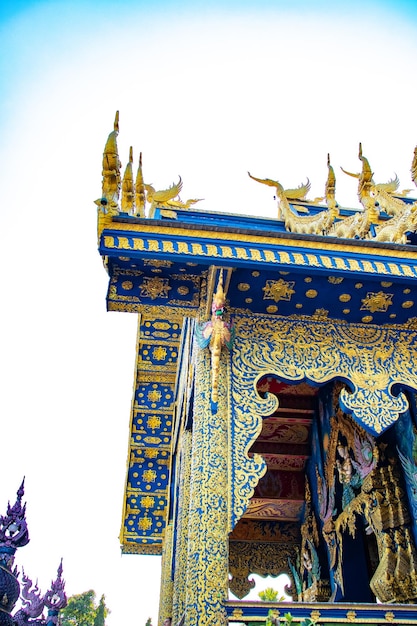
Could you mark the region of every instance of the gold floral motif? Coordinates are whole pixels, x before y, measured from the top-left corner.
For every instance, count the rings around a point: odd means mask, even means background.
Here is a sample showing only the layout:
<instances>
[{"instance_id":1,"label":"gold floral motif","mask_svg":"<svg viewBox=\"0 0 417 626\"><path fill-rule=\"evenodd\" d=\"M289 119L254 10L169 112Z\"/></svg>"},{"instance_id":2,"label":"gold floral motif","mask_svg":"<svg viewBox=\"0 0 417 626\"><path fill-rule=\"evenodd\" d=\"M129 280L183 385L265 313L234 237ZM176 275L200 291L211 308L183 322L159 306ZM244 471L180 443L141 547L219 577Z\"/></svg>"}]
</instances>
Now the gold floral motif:
<instances>
[{"instance_id":1,"label":"gold floral motif","mask_svg":"<svg viewBox=\"0 0 417 626\"><path fill-rule=\"evenodd\" d=\"M158 346L158 347L154 349L152 353L153 357L156 361L162 361L166 358L167 354L167 349L161 346Z\"/></svg>"},{"instance_id":2,"label":"gold floral motif","mask_svg":"<svg viewBox=\"0 0 417 626\"><path fill-rule=\"evenodd\" d=\"M276 313L278 311L278 307L274 305L271 305L266 308L266 311L271 314Z\"/></svg>"},{"instance_id":3,"label":"gold floral motif","mask_svg":"<svg viewBox=\"0 0 417 626\"><path fill-rule=\"evenodd\" d=\"M139 529L145 531L149 530L152 526L152 522L150 518L146 516L146 517L139 518L138 525Z\"/></svg>"},{"instance_id":4,"label":"gold floral motif","mask_svg":"<svg viewBox=\"0 0 417 626\"><path fill-rule=\"evenodd\" d=\"M189 292L189 288L185 286L179 286L177 290L178 294L183 295L183 296L188 294Z\"/></svg>"},{"instance_id":5,"label":"gold floral motif","mask_svg":"<svg viewBox=\"0 0 417 626\"><path fill-rule=\"evenodd\" d=\"M265 287L263 287L264 295L264 300L268 299L272 299L276 302L282 301L290 301L292 296L295 292L293 288L295 284L295 281L285 281L282 279L277 280L279 281L269 280L266 281Z\"/></svg>"},{"instance_id":6,"label":"gold floral motif","mask_svg":"<svg viewBox=\"0 0 417 626\"><path fill-rule=\"evenodd\" d=\"M392 305L393 294L388 294L381 291L377 293L373 292L368 292L366 296L362 301L362 305L360 310L364 310L369 311L373 313L378 312L385 312L389 309L387 308Z\"/></svg>"},{"instance_id":7,"label":"gold floral motif","mask_svg":"<svg viewBox=\"0 0 417 626\"><path fill-rule=\"evenodd\" d=\"M145 508L146 509L153 508L155 503L155 498L152 496L147 495L147 496L141 498L140 503L141 507Z\"/></svg>"},{"instance_id":8,"label":"gold floral motif","mask_svg":"<svg viewBox=\"0 0 417 626\"><path fill-rule=\"evenodd\" d=\"M123 281L121 285L124 290L131 290L133 287L133 283L130 281Z\"/></svg>"},{"instance_id":9,"label":"gold floral motif","mask_svg":"<svg viewBox=\"0 0 417 626\"><path fill-rule=\"evenodd\" d=\"M342 294L339 296L339 300L344 303L349 302L351 299L351 295L349 294Z\"/></svg>"},{"instance_id":10,"label":"gold floral motif","mask_svg":"<svg viewBox=\"0 0 417 626\"><path fill-rule=\"evenodd\" d=\"M329 276L328 278L328 282L332 284L340 284L343 282L344 278L342 277Z\"/></svg>"},{"instance_id":11,"label":"gold floral motif","mask_svg":"<svg viewBox=\"0 0 417 626\"><path fill-rule=\"evenodd\" d=\"M149 417L147 421L147 427L151 429L155 429L160 427L161 425L161 420L158 416L154 415L153 415Z\"/></svg>"},{"instance_id":12,"label":"gold floral motif","mask_svg":"<svg viewBox=\"0 0 417 626\"><path fill-rule=\"evenodd\" d=\"M305 294L307 298L309 298L313 299L313 298L317 297L318 293L316 290L312 289L310 290L308 290Z\"/></svg>"},{"instance_id":13,"label":"gold floral motif","mask_svg":"<svg viewBox=\"0 0 417 626\"><path fill-rule=\"evenodd\" d=\"M152 448L148 448L144 450L146 459L147 458L155 458L157 457L159 453L158 449Z\"/></svg>"},{"instance_id":14,"label":"gold floral motif","mask_svg":"<svg viewBox=\"0 0 417 626\"><path fill-rule=\"evenodd\" d=\"M146 484L147 483L155 482L157 476L155 471L153 470L148 469L143 472L143 480Z\"/></svg>"},{"instance_id":15,"label":"gold floral motif","mask_svg":"<svg viewBox=\"0 0 417 626\"><path fill-rule=\"evenodd\" d=\"M395 618L395 616L393 612L391 611L389 611L385 613L385 620L388 622L393 622Z\"/></svg>"},{"instance_id":16,"label":"gold floral motif","mask_svg":"<svg viewBox=\"0 0 417 626\"><path fill-rule=\"evenodd\" d=\"M352 610L351 611L347 611L346 616L348 622L355 622L356 618L356 612Z\"/></svg>"},{"instance_id":17,"label":"gold floral motif","mask_svg":"<svg viewBox=\"0 0 417 626\"><path fill-rule=\"evenodd\" d=\"M152 390L148 392L147 397L150 402L155 403L153 402L158 402L161 398L162 395L160 391L156 390Z\"/></svg>"},{"instance_id":18,"label":"gold floral motif","mask_svg":"<svg viewBox=\"0 0 417 626\"><path fill-rule=\"evenodd\" d=\"M404 309L410 308L414 306L414 302L410 300L411 301L406 301L402 303L402 308L406 308Z\"/></svg>"},{"instance_id":19,"label":"gold floral motif","mask_svg":"<svg viewBox=\"0 0 417 626\"><path fill-rule=\"evenodd\" d=\"M239 283L237 287L239 291L248 291L250 289L250 285L247 283Z\"/></svg>"},{"instance_id":20,"label":"gold floral motif","mask_svg":"<svg viewBox=\"0 0 417 626\"><path fill-rule=\"evenodd\" d=\"M149 297L153 300L157 298L168 298L168 293L171 288L168 279L164 279L159 277L144 277L143 282L139 287L141 291L141 297Z\"/></svg>"}]
</instances>

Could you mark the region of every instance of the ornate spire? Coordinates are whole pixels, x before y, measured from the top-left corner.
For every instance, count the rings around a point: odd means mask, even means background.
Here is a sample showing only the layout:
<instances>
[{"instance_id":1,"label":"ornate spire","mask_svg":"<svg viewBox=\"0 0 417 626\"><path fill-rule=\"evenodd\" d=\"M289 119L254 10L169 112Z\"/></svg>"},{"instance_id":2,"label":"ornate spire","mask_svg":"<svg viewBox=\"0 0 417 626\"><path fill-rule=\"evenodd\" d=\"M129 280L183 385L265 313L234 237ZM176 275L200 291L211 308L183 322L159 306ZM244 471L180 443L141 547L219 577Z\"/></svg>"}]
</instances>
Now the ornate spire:
<instances>
[{"instance_id":1,"label":"ornate spire","mask_svg":"<svg viewBox=\"0 0 417 626\"><path fill-rule=\"evenodd\" d=\"M94 202L102 207L102 211L117 215L121 183L120 171L121 165L118 154L117 142L117 138L119 130L119 113L117 110L114 123L114 129L109 135L104 149L102 165L102 198Z\"/></svg>"},{"instance_id":2,"label":"ornate spire","mask_svg":"<svg viewBox=\"0 0 417 626\"><path fill-rule=\"evenodd\" d=\"M135 211L134 195L133 172L133 149L134 148L130 147L129 154L129 160L126 166L123 178L122 187L122 191L121 208L122 212L127 213L130 215L134 215Z\"/></svg>"},{"instance_id":3,"label":"ornate spire","mask_svg":"<svg viewBox=\"0 0 417 626\"><path fill-rule=\"evenodd\" d=\"M142 151L139 157L139 164L136 177L135 188L136 214L140 217L145 217L145 207L146 201L145 190L145 186L143 177L142 164Z\"/></svg>"},{"instance_id":4,"label":"ornate spire","mask_svg":"<svg viewBox=\"0 0 417 626\"><path fill-rule=\"evenodd\" d=\"M414 150L414 154L411 167L411 173L412 179L415 185L417 186L417 145Z\"/></svg>"},{"instance_id":5,"label":"ornate spire","mask_svg":"<svg viewBox=\"0 0 417 626\"><path fill-rule=\"evenodd\" d=\"M63 567L62 566L62 558L57 571L57 578L51 583L51 587L46 593L44 597L44 602L46 607L52 611L58 611L63 608L67 605L67 598L65 592L65 582L62 578Z\"/></svg>"},{"instance_id":6,"label":"ornate spire","mask_svg":"<svg viewBox=\"0 0 417 626\"><path fill-rule=\"evenodd\" d=\"M24 478L17 492L17 498L15 504L11 507L9 502L6 516L0 516L0 547L7 547L16 549L25 545L29 542L29 537L27 525L25 517L26 504L22 505L21 501L24 494Z\"/></svg>"},{"instance_id":7,"label":"ornate spire","mask_svg":"<svg viewBox=\"0 0 417 626\"><path fill-rule=\"evenodd\" d=\"M335 197L336 183L336 179L334 171L330 161L330 154L328 154L327 159L328 175L325 188L325 197L326 203L329 209L333 209L337 208L337 203Z\"/></svg>"}]
</instances>

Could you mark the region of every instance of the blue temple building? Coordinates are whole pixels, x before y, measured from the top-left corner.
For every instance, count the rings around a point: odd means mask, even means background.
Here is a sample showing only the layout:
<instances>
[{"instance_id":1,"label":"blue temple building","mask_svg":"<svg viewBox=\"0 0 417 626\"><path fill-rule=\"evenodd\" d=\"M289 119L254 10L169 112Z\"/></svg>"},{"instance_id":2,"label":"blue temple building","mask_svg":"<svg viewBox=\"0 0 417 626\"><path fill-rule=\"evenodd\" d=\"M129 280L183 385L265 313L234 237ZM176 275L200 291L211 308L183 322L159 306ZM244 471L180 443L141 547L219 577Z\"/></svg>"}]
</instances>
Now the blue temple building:
<instances>
[{"instance_id":1,"label":"blue temple building","mask_svg":"<svg viewBox=\"0 0 417 626\"><path fill-rule=\"evenodd\" d=\"M288 190L280 182L253 176L253 184L268 184L277 199L277 218L271 219L200 210L195 200L181 201L182 180L159 192L145 183L141 160L134 176L132 152L122 174L117 147L118 117L104 149L102 195L98 201L98 248L109 276L107 309L138 314L137 357L121 540L122 553L163 555L159 623L170 617L173 625L264 624L270 609L276 624L290 611L295 623L417 624L417 292L417 202L399 191L399 181L378 182L360 145L357 173L344 172L356 179L361 210L343 208L336 199L336 180L330 157L323 201L308 200L309 182ZM269 603L244 601L254 584L251 574L274 575L289 574L291 603ZM417 157L410 155L412 181L417 182ZM239 600L229 600L229 588Z\"/></svg>"}]
</instances>

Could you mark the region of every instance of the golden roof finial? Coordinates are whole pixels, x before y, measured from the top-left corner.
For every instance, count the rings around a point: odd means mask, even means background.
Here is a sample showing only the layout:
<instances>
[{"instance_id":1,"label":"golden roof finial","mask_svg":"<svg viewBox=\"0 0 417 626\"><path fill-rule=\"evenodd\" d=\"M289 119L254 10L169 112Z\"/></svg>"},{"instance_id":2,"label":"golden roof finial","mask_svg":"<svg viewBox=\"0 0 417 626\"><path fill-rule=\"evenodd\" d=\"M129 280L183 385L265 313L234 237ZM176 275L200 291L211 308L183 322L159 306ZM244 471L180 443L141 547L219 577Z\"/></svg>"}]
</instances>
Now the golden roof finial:
<instances>
[{"instance_id":1,"label":"golden roof finial","mask_svg":"<svg viewBox=\"0 0 417 626\"><path fill-rule=\"evenodd\" d=\"M136 214L140 217L145 217L145 202L146 204L145 189L142 167L142 151L139 157L139 164L136 177L135 188L136 210Z\"/></svg>"},{"instance_id":2,"label":"golden roof finial","mask_svg":"<svg viewBox=\"0 0 417 626\"><path fill-rule=\"evenodd\" d=\"M372 198L370 201L371 192L374 185L373 174L368 159L363 156L362 148L362 144L359 142L359 151L358 156L362 163L362 171L356 174L348 171L341 167L342 171L349 176L354 177L358 179L358 196L359 200L363 205L365 209L369 208L372 203Z\"/></svg>"},{"instance_id":3,"label":"golden roof finial","mask_svg":"<svg viewBox=\"0 0 417 626\"><path fill-rule=\"evenodd\" d=\"M411 173L412 179L415 185L417 186L417 145L414 150L414 154L411 169Z\"/></svg>"},{"instance_id":4,"label":"golden roof finial","mask_svg":"<svg viewBox=\"0 0 417 626\"><path fill-rule=\"evenodd\" d=\"M130 215L134 215L135 211L134 200L133 171L132 167L133 165L133 149L134 148L130 147L129 154L129 160L126 166L123 178L122 187L122 193L121 206L122 212L127 213Z\"/></svg>"},{"instance_id":5,"label":"golden roof finial","mask_svg":"<svg viewBox=\"0 0 417 626\"><path fill-rule=\"evenodd\" d=\"M118 210L118 205L121 183L120 171L121 165L118 154L117 141L119 117L119 113L117 110L114 123L114 129L109 135L105 145L102 164L102 197L100 201L96 201L97 205L100 203L104 210L113 214L117 214Z\"/></svg>"},{"instance_id":6,"label":"golden roof finial","mask_svg":"<svg viewBox=\"0 0 417 626\"><path fill-rule=\"evenodd\" d=\"M333 209L337 207L337 203L335 198L336 180L335 173L330 161L330 154L328 154L327 159L328 175L325 187L325 197L326 203L329 208Z\"/></svg>"}]
</instances>

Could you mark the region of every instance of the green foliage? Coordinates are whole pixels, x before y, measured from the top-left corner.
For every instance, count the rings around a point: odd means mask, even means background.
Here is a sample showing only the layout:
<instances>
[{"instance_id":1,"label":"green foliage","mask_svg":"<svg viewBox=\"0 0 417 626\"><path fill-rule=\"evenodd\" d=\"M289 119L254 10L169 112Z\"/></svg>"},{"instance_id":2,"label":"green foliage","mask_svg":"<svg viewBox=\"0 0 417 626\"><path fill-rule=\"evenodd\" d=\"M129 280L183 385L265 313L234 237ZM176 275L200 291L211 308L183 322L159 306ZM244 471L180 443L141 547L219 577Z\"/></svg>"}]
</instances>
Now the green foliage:
<instances>
[{"instance_id":1,"label":"green foliage","mask_svg":"<svg viewBox=\"0 0 417 626\"><path fill-rule=\"evenodd\" d=\"M282 619L277 616L277 612L274 610L269 610L267 620L266 618L265 626L279 626L281 623L285 626L291 626L295 625L294 619L291 613L285 613ZM318 626L315 621L310 618L307 618L299 622L299 626Z\"/></svg>"},{"instance_id":2,"label":"green foliage","mask_svg":"<svg viewBox=\"0 0 417 626\"><path fill-rule=\"evenodd\" d=\"M95 601L96 593L92 590L79 594L75 594L68 599L68 604L61 612L61 626L105 626L105 619L110 612L105 603L105 596L102 595L97 606Z\"/></svg>"},{"instance_id":3,"label":"green foliage","mask_svg":"<svg viewBox=\"0 0 417 626\"><path fill-rule=\"evenodd\" d=\"M265 626L275 626L277 623L276 615L276 611L272 610L269 610Z\"/></svg>"},{"instance_id":4,"label":"green foliage","mask_svg":"<svg viewBox=\"0 0 417 626\"><path fill-rule=\"evenodd\" d=\"M278 599L278 591L274 590L272 587L268 587L263 591L259 591L258 595L262 601L269 602L283 601L281 600L283 599Z\"/></svg>"},{"instance_id":5,"label":"green foliage","mask_svg":"<svg viewBox=\"0 0 417 626\"><path fill-rule=\"evenodd\" d=\"M152 626L151 619L152 618L148 618L147 622L146 622L145 626Z\"/></svg>"}]
</instances>

